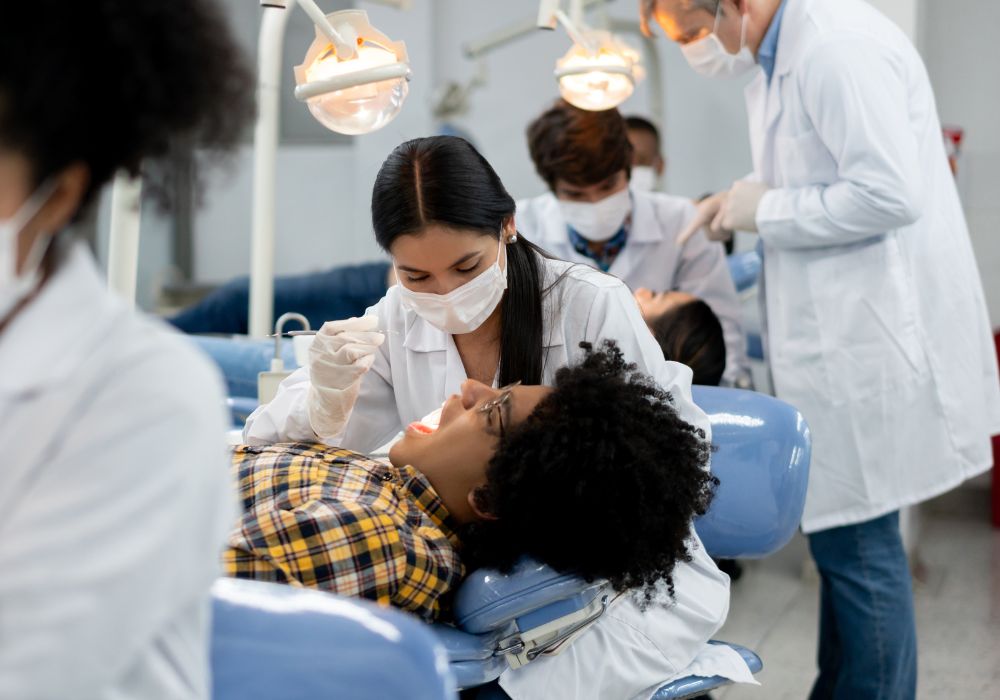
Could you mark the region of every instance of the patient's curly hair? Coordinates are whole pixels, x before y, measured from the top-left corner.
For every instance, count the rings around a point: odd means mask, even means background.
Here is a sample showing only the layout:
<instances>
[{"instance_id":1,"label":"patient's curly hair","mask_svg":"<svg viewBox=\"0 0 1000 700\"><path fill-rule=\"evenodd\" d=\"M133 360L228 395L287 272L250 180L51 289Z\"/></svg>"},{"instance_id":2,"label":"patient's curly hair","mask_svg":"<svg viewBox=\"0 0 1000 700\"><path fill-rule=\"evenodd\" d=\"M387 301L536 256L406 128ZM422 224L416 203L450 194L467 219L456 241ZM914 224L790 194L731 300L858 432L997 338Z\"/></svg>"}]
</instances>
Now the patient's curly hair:
<instances>
[{"instance_id":1,"label":"patient's curly hair","mask_svg":"<svg viewBox=\"0 0 1000 700\"><path fill-rule=\"evenodd\" d=\"M4 3L0 24L0 148L22 153L31 164L36 185L74 162L86 164L91 178L81 210L119 168L137 175L143 163L166 155L174 148L198 148L204 153L224 153L238 144L254 110L254 82L250 67L233 38L221 8L215 0L32 0ZM166 191L151 191L161 203L166 203Z\"/></svg>"},{"instance_id":2,"label":"patient's curly hair","mask_svg":"<svg viewBox=\"0 0 1000 700\"><path fill-rule=\"evenodd\" d=\"M531 557L561 572L575 573L589 579L608 579L616 590L643 589L648 597L662 581L673 595L672 574L675 562L691 560L686 544L694 517L706 512L718 481L707 470L710 448L703 431L683 421L674 407L672 397L625 360L613 341L605 341L599 351L581 342L586 357L578 365L558 371L554 391L543 399L525 422L510 430L487 468L487 485L476 492L477 506L497 518L467 525L462 533L463 555L468 565L508 571L523 556Z\"/></svg>"}]
</instances>

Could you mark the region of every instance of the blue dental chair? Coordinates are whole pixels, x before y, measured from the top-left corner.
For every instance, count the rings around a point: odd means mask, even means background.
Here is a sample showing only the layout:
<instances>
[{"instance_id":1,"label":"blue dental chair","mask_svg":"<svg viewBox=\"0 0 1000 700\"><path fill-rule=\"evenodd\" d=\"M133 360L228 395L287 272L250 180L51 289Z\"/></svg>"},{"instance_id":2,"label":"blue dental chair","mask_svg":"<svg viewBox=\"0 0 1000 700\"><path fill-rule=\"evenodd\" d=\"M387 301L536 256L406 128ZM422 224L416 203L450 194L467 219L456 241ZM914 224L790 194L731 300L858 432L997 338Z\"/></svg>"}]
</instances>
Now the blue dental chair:
<instances>
[{"instance_id":1,"label":"blue dental chair","mask_svg":"<svg viewBox=\"0 0 1000 700\"><path fill-rule=\"evenodd\" d=\"M505 669L525 664L597 621L611 597L604 583L587 581L526 561L508 576L491 571L474 571L457 591L453 607L456 625L399 624L400 640L394 644L360 623L351 628L314 611L315 602L296 607L294 599L304 594L371 611L370 605L321 593L273 585L239 582L239 586L254 585L257 604L242 604L216 592L212 659L215 672L215 698L250 700L343 697L361 698L446 697L448 681L441 679L444 664L459 689L485 687L480 697L504 698L495 681ZM715 447L711 469L721 482L709 512L695 524L707 552L717 558L759 558L779 550L795 533L803 510L811 448L809 429L800 413L786 403L754 392L710 387L694 387L694 400L710 417ZM722 678L686 677L662 685L653 700L676 700L697 696L730 682ZM760 658L750 650L730 643L754 674L763 667ZM266 603L271 595L282 597L285 606ZM299 695L288 690L293 682L306 689ZM395 620L404 614L394 611L380 611ZM421 647L429 652L421 659L416 658ZM443 647L444 657L429 651Z\"/></svg>"}]
</instances>

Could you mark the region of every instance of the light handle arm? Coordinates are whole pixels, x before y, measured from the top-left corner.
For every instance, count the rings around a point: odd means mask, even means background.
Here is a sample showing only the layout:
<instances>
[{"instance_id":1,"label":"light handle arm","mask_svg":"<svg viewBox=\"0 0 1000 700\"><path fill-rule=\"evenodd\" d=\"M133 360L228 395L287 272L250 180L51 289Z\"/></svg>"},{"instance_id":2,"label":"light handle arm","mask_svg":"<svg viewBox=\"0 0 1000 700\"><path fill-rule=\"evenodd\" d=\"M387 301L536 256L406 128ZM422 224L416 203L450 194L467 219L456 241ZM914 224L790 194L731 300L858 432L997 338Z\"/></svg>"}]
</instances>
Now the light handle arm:
<instances>
[{"instance_id":1,"label":"light handle arm","mask_svg":"<svg viewBox=\"0 0 1000 700\"><path fill-rule=\"evenodd\" d=\"M332 42L336 49L337 55L341 60L347 60L355 58L357 54L356 45L338 32L329 21L323 12L313 0L299 0L299 4L322 33ZM352 40L357 38L351 36Z\"/></svg>"},{"instance_id":2,"label":"light handle arm","mask_svg":"<svg viewBox=\"0 0 1000 700\"><path fill-rule=\"evenodd\" d=\"M597 53L597 48L586 37L581 29L582 25L576 23L560 9L556 11L555 15L560 24L562 24L572 41L585 49L592 54Z\"/></svg>"}]
</instances>

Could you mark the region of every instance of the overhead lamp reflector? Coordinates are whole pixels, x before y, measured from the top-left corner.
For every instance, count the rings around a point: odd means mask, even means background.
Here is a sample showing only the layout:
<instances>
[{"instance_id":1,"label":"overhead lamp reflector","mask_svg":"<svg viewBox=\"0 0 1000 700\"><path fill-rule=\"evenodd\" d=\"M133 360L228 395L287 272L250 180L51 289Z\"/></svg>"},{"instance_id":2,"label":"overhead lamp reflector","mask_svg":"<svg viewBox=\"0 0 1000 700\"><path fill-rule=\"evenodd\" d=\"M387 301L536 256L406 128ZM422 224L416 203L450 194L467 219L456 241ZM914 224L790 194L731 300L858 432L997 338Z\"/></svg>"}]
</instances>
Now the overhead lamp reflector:
<instances>
[{"instance_id":1,"label":"overhead lamp reflector","mask_svg":"<svg viewBox=\"0 0 1000 700\"><path fill-rule=\"evenodd\" d=\"M602 30L585 30L567 53L557 61L555 76L558 81L562 97L571 104L584 110L600 111L615 108L633 94L636 83L644 77L638 52L610 33Z\"/></svg>"},{"instance_id":2,"label":"overhead lamp reflector","mask_svg":"<svg viewBox=\"0 0 1000 700\"><path fill-rule=\"evenodd\" d=\"M405 43L392 41L372 26L365 11L358 10L343 10L325 16L342 42L333 42L327 33L317 26L316 38L310 46L302 64L295 67L296 98L306 102L310 111L317 120L332 131L350 135L366 134L384 127L398 115L407 96L410 71Z\"/></svg>"}]
</instances>

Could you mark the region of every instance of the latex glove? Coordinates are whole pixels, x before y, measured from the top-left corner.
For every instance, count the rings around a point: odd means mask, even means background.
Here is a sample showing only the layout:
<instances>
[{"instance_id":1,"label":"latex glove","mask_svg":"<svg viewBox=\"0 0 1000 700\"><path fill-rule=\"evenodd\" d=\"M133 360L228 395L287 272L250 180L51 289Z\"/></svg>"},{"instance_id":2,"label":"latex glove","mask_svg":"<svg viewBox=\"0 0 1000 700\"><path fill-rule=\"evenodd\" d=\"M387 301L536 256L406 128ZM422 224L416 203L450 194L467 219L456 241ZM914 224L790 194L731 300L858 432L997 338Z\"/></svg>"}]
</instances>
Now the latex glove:
<instances>
[{"instance_id":1,"label":"latex glove","mask_svg":"<svg viewBox=\"0 0 1000 700\"><path fill-rule=\"evenodd\" d=\"M761 199L770 188L763 183L746 180L736 181L727 194L719 212L710 227L712 229L731 231L757 232L756 216Z\"/></svg>"},{"instance_id":2,"label":"latex glove","mask_svg":"<svg viewBox=\"0 0 1000 700\"><path fill-rule=\"evenodd\" d=\"M359 393L362 378L374 363L376 350L385 340L385 335L377 331L379 318L372 316L363 317L325 323L317 333L309 352L310 386L308 397L308 413L311 427L319 438L326 439L337 435L344 427Z\"/></svg>"},{"instance_id":3,"label":"latex glove","mask_svg":"<svg viewBox=\"0 0 1000 700\"><path fill-rule=\"evenodd\" d=\"M706 198L696 205L697 211L695 216L676 240L678 246L682 246L700 230L704 229L707 239L715 241L728 241L732 236L732 230L714 229L712 223L717 219L728 196L728 192L721 192Z\"/></svg>"}]
</instances>

